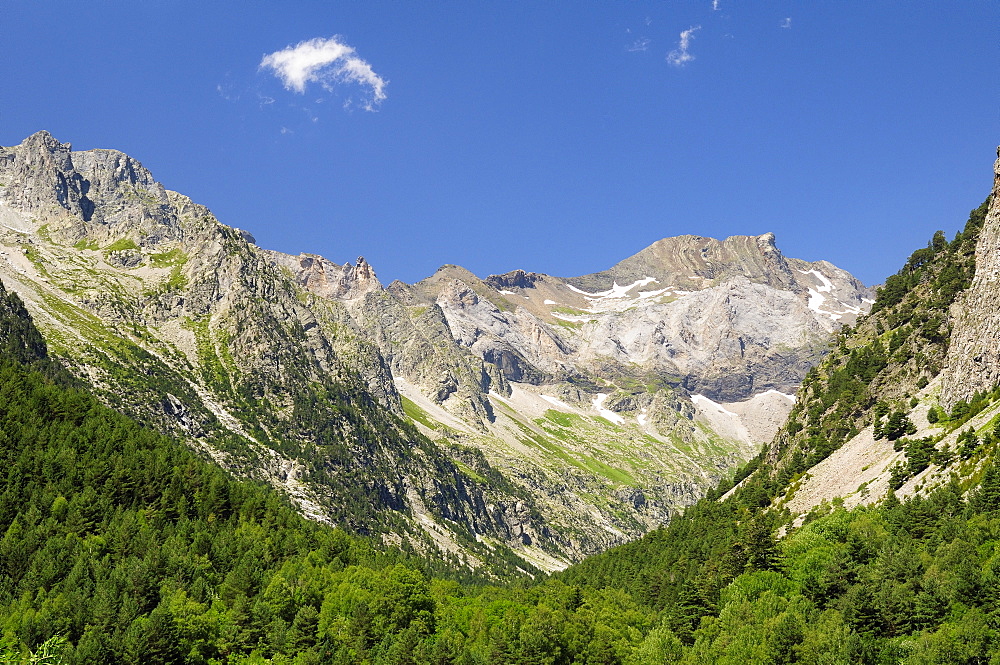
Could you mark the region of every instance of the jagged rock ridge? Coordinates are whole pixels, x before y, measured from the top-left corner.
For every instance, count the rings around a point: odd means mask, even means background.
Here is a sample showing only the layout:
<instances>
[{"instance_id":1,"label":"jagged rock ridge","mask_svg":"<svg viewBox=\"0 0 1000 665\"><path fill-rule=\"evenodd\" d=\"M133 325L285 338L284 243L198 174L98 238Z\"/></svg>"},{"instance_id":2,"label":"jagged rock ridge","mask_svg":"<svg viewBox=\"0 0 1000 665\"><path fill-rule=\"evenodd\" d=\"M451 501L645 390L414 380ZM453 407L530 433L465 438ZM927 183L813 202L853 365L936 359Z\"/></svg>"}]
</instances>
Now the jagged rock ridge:
<instances>
[{"instance_id":1,"label":"jagged rock ridge","mask_svg":"<svg viewBox=\"0 0 1000 665\"><path fill-rule=\"evenodd\" d=\"M222 225L204 207L162 187L133 159L111 150L75 152L42 131L15 148L0 149L0 272L6 284L21 295L54 349L111 404L182 437L236 474L266 480L287 493L307 515L395 541L405 538L475 566L504 542L519 546L525 534L544 541L545 528L528 495L507 483L486 480L496 476L481 455L466 455L461 470L450 457L403 422L401 402L388 365L335 299L310 296L264 252L250 243L246 233ZM360 266L341 275L318 259L307 260L313 284L349 295L375 276ZM475 533L492 539L493 545L477 543Z\"/></svg>"},{"instance_id":2,"label":"jagged rock ridge","mask_svg":"<svg viewBox=\"0 0 1000 665\"><path fill-rule=\"evenodd\" d=\"M650 373L716 400L737 401L770 390L793 392L807 369L821 357L831 333L843 323L851 323L870 305L869 291L849 274L826 262L809 263L784 257L775 245L773 233L760 236L737 236L721 241L691 236L664 239L607 271L569 280L520 270L480 279L458 267L447 266L415 286L393 285L391 292L409 302L435 303L443 310L454 337L477 355L503 368L508 380L538 384L582 374L631 373L636 380Z\"/></svg>"}]
</instances>

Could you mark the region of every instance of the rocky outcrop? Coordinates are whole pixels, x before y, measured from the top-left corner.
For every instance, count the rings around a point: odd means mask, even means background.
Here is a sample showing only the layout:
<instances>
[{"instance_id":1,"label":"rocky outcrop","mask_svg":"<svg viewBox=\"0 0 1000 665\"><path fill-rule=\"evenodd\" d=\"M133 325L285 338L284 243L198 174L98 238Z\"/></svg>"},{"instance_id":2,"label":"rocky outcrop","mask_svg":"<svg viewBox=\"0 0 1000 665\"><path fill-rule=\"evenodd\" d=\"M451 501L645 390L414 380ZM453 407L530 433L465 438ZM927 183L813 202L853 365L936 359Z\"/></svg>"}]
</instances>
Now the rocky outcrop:
<instances>
[{"instance_id":1,"label":"rocky outcrop","mask_svg":"<svg viewBox=\"0 0 1000 665\"><path fill-rule=\"evenodd\" d=\"M789 263L776 247L774 234L767 233L760 236L734 236L721 241L713 238L688 235L663 239L617 264L609 270L574 278L568 281L580 288L597 291L609 289L614 284L627 284L650 277L655 278L658 283L684 289L702 289L709 283L722 283L734 277L744 277L752 281L785 290L799 290L801 287Z\"/></svg>"},{"instance_id":2,"label":"rocky outcrop","mask_svg":"<svg viewBox=\"0 0 1000 665\"><path fill-rule=\"evenodd\" d=\"M539 274L518 269L501 275L490 275L484 281L490 286L498 290L518 288L522 289L531 287L544 276Z\"/></svg>"},{"instance_id":3,"label":"rocky outcrop","mask_svg":"<svg viewBox=\"0 0 1000 665\"><path fill-rule=\"evenodd\" d=\"M954 323L942 381L941 403L949 410L958 400L970 400L976 392L992 390L1000 381L1000 147L998 147L998 158L994 165L994 183L991 195L991 203L977 242L975 273L971 286L952 306L951 313Z\"/></svg>"},{"instance_id":4,"label":"rocky outcrop","mask_svg":"<svg viewBox=\"0 0 1000 665\"><path fill-rule=\"evenodd\" d=\"M51 235L71 243L90 237L102 242L127 232L134 232L143 239L144 246L155 246L163 240L180 240L180 230L170 212L167 192L140 163L123 153L113 150L96 150L73 152L71 144L58 141L43 130L31 136L16 148L0 148L0 178L6 184L0 195L0 201L44 224Z\"/></svg>"},{"instance_id":5,"label":"rocky outcrop","mask_svg":"<svg viewBox=\"0 0 1000 665\"><path fill-rule=\"evenodd\" d=\"M296 283L309 291L330 299L345 300L359 298L372 291L383 288L373 269L362 256L357 258L356 265L345 263L342 267L318 255L302 254L296 257L273 251L265 250L265 254L277 265L289 269L294 276Z\"/></svg>"}]
</instances>

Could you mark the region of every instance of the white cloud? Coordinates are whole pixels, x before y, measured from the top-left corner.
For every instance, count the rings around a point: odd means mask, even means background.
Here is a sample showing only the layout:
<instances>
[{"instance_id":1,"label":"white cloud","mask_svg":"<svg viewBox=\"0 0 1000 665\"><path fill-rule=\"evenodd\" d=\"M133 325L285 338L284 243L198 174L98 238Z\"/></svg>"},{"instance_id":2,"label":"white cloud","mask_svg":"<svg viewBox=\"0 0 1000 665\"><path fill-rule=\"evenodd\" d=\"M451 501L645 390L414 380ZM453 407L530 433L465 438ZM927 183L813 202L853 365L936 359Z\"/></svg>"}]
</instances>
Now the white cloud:
<instances>
[{"instance_id":1,"label":"white cloud","mask_svg":"<svg viewBox=\"0 0 1000 665\"><path fill-rule=\"evenodd\" d=\"M328 39L318 38L308 40L264 56L258 68L273 70L286 89L303 94L308 83L316 83L328 90L332 90L335 84L356 84L368 90L369 98L363 105L370 112L386 98L385 88L388 82L376 74L368 63L356 55L355 49L334 36Z\"/></svg>"},{"instance_id":2,"label":"white cloud","mask_svg":"<svg viewBox=\"0 0 1000 665\"><path fill-rule=\"evenodd\" d=\"M786 18L781 22L780 27L783 28L790 29L792 24L792 20L790 17Z\"/></svg>"},{"instance_id":3,"label":"white cloud","mask_svg":"<svg viewBox=\"0 0 1000 665\"><path fill-rule=\"evenodd\" d=\"M648 38L643 38L635 40L631 45L626 47L628 51L633 52L643 51L647 51L650 44L652 40Z\"/></svg>"},{"instance_id":4,"label":"white cloud","mask_svg":"<svg viewBox=\"0 0 1000 665\"><path fill-rule=\"evenodd\" d=\"M714 11L718 11L720 9L719 0L713 0L712 4L712 8Z\"/></svg>"},{"instance_id":5,"label":"white cloud","mask_svg":"<svg viewBox=\"0 0 1000 665\"><path fill-rule=\"evenodd\" d=\"M680 67L695 59L689 52L690 41L694 38L694 33L702 28L698 25L690 28L680 33L678 48L670 52L666 58L670 64Z\"/></svg>"}]
</instances>

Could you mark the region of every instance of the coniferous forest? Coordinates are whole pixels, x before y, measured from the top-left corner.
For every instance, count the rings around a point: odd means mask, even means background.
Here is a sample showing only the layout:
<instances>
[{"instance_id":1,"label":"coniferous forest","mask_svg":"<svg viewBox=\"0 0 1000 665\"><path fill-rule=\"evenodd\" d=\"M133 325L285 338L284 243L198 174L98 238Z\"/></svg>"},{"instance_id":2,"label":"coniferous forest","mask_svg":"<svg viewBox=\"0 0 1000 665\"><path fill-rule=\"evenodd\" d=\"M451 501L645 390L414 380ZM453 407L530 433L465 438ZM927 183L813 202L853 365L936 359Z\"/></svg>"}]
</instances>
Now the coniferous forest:
<instances>
[{"instance_id":1,"label":"coniferous forest","mask_svg":"<svg viewBox=\"0 0 1000 665\"><path fill-rule=\"evenodd\" d=\"M975 476L902 501L891 492L875 505L847 510L836 502L818 507L795 529L782 509L766 509L804 469L830 453L865 416L893 422L878 387L899 354L933 353L946 339L936 318L968 283L969 254L986 208L979 208L955 242L937 237L884 288L869 322L898 343L889 349L844 330L828 360L806 380L808 392L785 429L777 461L762 454L731 480L664 528L551 576L498 585L304 518L280 495L263 485L235 480L185 447L104 406L51 357L16 293L2 293L0 312L0 661L62 663L367 663L420 664L811 663L1000 663L1000 464L992 462L996 436L970 443L967 457L983 460ZM961 428L973 405L940 417ZM906 424L898 417L892 432L906 444ZM922 296L921 288L933 290L943 302ZM981 397L980 410L997 395Z\"/></svg>"}]
</instances>

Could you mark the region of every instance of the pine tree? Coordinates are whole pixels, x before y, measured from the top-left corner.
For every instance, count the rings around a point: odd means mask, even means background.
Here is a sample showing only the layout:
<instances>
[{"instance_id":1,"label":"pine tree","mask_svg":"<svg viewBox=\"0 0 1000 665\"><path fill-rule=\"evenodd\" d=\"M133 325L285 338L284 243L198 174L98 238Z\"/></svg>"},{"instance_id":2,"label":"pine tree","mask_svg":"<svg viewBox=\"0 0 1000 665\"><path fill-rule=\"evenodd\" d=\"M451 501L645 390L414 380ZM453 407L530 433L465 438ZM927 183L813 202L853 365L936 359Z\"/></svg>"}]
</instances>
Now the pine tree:
<instances>
[{"instance_id":1,"label":"pine tree","mask_svg":"<svg viewBox=\"0 0 1000 665\"><path fill-rule=\"evenodd\" d=\"M768 525L761 519L753 519L748 524L742 536L741 542L746 558L746 571L761 570L779 570L780 554L777 541Z\"/></svg>"},{"instance_id":2,"label":"pine tree","mask_svg":"<svg viewBox=\"0 0 1000 665\"><path fill-rule=\"evenodd\" d=\"M992 511L1000 509L1000 469L998 469L997 458L993 458L987 465L980 483L978 491L973 495L972 502L973 508L978 512L983 512Z\"/></svg>"}]
</instances>

